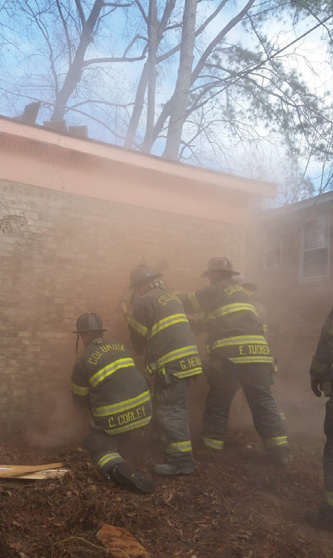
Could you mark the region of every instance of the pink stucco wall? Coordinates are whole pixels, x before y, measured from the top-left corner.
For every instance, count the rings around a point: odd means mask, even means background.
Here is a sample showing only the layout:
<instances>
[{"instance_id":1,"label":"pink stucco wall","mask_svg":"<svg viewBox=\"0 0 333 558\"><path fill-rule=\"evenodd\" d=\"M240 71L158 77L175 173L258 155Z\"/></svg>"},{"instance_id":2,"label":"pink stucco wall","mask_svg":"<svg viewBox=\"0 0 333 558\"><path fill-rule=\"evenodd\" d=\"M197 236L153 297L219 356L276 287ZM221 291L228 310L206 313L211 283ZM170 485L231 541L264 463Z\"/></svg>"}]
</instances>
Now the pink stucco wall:
<instances>
[{"instance_id":1,"label":"pink stucco wall","mask_svg":"<svg viewBox=\"0 0 333 558\"><path fill-rule=\"evenodd\" d=\"M0 157L1 179L9 180L80 195L175 213L213 220L244 225L248 220L248 201L255 195L273 195L274 189L273 185L179 164L93 142L64 137L44 129L26 126L0 119L0 129L5 131L0 137Z\"/></svg>"}]
</instances>

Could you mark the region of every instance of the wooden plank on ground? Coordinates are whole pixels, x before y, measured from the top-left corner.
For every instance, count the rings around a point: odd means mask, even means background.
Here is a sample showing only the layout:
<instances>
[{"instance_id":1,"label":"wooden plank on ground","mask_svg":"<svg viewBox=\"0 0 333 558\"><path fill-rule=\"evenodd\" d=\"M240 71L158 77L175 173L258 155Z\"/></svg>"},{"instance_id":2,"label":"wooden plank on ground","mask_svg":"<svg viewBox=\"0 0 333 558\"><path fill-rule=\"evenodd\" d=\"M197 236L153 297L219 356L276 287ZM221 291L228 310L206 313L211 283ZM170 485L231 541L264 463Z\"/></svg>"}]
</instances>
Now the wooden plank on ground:
<instances>
[{"instance_id":1,"label":"wooden plank on ground","mask_svg":"<svg viewBox=\"0 0 333 558\"><path fill-rule=\"evenodd\" d=\"M46 470L55 469L59 469L63 467L63 463L52 463L50 464L25 466L21 465L0 465L0 478L12 478L17 477L35 472Z\"/></svg>"},{"instance_id":2,"label":"wooden plank on ground","mask_svg":"<svg viewBox=\"0 0 333 558\"><path fill-rule=\"evenodd\" d=\"M49 469L51 470L39 471L28 474L22 475L14 478L22 479L33 480L54 479L61 478L70 470L66 469Z\"/></svg>"}]
</instances>

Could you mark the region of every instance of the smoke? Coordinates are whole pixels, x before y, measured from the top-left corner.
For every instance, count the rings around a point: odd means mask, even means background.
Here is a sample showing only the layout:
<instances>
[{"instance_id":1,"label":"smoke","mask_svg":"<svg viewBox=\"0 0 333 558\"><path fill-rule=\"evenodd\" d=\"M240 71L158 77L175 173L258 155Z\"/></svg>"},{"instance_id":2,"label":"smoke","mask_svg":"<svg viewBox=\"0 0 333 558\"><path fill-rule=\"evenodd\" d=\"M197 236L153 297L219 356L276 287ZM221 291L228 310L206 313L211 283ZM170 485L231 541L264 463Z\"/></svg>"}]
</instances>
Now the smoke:
<instances>
[{"instance_id":1,"label":"smoke","mask_svg":"<svg viewBox=\"0 0 333 558\"><path fill-rule=\"evenodd\" d=\"M38 414L33 422L26 427L23 433L25 441L29 446L41 449L48 449L61 448L81 443L85 436L87 427L86 410L75 407L72 401L71 396L67 391L58 389L46 394L40 393L38 395L40 403Z\"/></svg>"}]
</instances>

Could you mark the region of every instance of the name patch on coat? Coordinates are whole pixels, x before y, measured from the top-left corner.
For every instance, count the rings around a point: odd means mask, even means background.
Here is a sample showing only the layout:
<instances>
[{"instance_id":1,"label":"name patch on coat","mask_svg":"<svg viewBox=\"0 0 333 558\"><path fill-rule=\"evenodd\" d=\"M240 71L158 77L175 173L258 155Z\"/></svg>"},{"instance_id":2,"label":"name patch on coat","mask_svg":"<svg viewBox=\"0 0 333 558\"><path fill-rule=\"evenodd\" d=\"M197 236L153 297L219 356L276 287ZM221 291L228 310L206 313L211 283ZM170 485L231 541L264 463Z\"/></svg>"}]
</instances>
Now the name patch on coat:
<instances>
[{"instance_id":1,"label":"name patch on coat","mask_svg":"<svg viewBox=\"0 0 333 558\"><path fill-rule=\"evenodd\" d=\"M142 420L146 417L146 409L144 405L132 409L119 414L109 417L108 420L109 427L112 431L113 428L118 428L126 425L132 423Z\"/></svg>"}]
</instances>

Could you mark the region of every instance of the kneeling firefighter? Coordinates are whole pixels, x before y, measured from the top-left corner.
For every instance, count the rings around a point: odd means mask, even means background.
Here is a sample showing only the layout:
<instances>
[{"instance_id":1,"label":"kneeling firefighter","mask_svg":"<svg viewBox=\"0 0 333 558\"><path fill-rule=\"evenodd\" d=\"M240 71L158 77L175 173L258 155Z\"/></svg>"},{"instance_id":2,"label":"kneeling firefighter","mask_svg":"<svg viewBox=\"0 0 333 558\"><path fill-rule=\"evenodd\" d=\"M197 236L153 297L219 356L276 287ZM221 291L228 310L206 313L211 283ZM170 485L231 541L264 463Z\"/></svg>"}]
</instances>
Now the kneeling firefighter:
<instances>
[{"instance_id":1,"label":"kneeling firefighter","mask_svg":"<svg viewBox=\"0 0 333 558\"><path fill-rule=\"evenodd\" d=\"M312 360L310 369L311 389L316 396L320 397L322 392L329 398L326 404L326 409L324 425L324 430L326 437L323 458L324 488L324 499L319 509L309 510L305 513L305 518L308 522L317 527L333 531L333 400L333 392L332 388L333 380L333 308L327 318L322 328L317 347L316 352Z\"/></svg>"},{"instance_id":2,"label":"kneeling firefighter","mask_svg":"<svg viewBox=\"0 0 333 558\"><path fill-rule=\"evenodd\" d=\"M71 381L71 389L74 401L78 405L88 407L92 415L92 419L89 424L89 432L84 444L91 457L107 480L112 478L121 484L149 493L154 491L152 479L143 473L135 471L123 458L118 451L119 437L130 431L147 425L151 421L152 411L150 393L146 381L136 368L130 353L123 343L116 340L107 340L103 338L104 329L102 320L98 314L92 313L85 313L78 318L76 324L77 344L81 338L85 348L74 366Z\"/></svg>"},{"instance_id":3,"label":"kneeling firefighter","mask_svg":"<svg viewBox=\"0 0 333 558\"><path fill-rule=\"evenodd\" d=\"M154 376L154 407L155 415L160 431L164 433L168 444L166 452L165 463L157 464L153 467L153 473L161 475L185 475L193 472L192 446L188 421L187 396L190 381L192 377L202 373L201 363L195 341L181 302L176 294L167 290L160 278L161 274L157 273L147 266L141 265L132 270L130 278L130 285L132 289L134 306L132 315L129 321L130 338L136 351L140 354L145 352L147 372Z\"/></svg>"}]
</instances>

